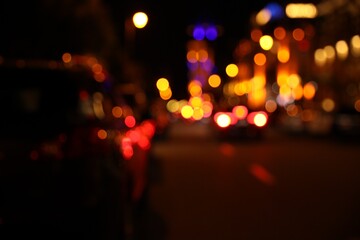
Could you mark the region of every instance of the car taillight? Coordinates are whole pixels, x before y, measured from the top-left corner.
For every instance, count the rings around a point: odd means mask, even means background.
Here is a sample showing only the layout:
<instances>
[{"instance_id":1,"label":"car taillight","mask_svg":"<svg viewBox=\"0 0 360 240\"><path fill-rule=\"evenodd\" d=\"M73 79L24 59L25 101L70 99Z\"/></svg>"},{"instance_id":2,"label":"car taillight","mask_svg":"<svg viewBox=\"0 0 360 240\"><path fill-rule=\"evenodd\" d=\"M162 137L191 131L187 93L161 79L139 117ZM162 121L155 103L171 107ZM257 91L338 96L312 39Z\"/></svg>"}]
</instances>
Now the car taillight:
<instances>
[{"instance_id":1,"label":"car taillight","mask_svg":"<svg viewBox=\"0 0 360 240\"><path fill-rule=\"evenodd\" d=\"M133 157L134 152L131 139L129 138L131 137L123 137L121 141L121 151L123 155L123 157L127 160L131 159L132 155Z\"/></svg>"},{"instance_id":2,"label":"car taillight","mask_svg":"<svg viewBox=\"0 0 360 240\"><path fill-rule=\"evenodd\" d=\"M252 124L258 127L262 127L266 125L268 121L268 116L266 112L262 111L255 111L257 112L252 112L248 114L247 119L248 123L251 124Z\"/></svg>"}]
</instances>

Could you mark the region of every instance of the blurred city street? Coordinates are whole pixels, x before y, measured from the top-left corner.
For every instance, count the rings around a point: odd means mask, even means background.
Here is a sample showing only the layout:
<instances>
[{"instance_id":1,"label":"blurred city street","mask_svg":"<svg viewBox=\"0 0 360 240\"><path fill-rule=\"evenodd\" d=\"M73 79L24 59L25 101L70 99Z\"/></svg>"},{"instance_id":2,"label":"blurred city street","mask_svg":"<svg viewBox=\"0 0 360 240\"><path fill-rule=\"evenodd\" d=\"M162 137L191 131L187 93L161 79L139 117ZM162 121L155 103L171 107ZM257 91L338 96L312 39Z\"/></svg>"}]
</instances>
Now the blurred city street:
<instances>
[{"instance_id":1,"label":"blurred city street","mask_svg":"<svg viewBox=\"0 0 360 240\"><path fill-rule=\"evenodd\" d=\"M0 240L32 238L56 239L123 240L360 240L360 0L265 1L232 1L98 0L34 1L4 0L0 8L0 135Z\"/></svg>"},{"instance_id":2,"label":"blurred city street","mask_svg":"<svg viewBox=\"0 0 360 240\"><path fill-rule=\"evenodd\" d=\"M267 239L286 240L290 239L325 240L351 240L360 239L360 152L357 142L349 142L331 138L312 138L301 136L291 136L269 135L260 141L256 141L220 142L209 135L183 135L172 135L167 141L155 141L153 147L153 157L150 170L149 201L148 236L142 239L157 239L176 240L185 239L230 240L241 239L254 240ZM175 128L182 128L178 124Z\"/></svg>"}]
</instances>

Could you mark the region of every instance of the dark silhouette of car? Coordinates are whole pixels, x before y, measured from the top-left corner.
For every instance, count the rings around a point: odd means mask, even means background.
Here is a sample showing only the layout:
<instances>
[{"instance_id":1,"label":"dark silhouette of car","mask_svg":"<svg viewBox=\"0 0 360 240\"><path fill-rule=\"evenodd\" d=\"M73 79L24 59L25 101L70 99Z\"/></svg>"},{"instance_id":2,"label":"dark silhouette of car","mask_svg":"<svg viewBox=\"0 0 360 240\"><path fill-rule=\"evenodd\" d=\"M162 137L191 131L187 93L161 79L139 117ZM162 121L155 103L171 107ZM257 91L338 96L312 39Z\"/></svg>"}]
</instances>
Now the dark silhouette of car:
<instances>
[{"instance_id":1,"label":"dark silhouette of car","mask_svg":"<svg viewBox=\"0 0 360 240\"><path fill-rule=\"evenodd\" d=\"M71 63L48 61L30 60L26 61L3 61L0 65L0 132L0 210L1 236L11 233L13 238L29 236L39 237L52 232L49 239L62 239L69 236L85 239L123 239L125 232L125 217L126 188L124 180L124 161L117 138L120 127L115 128L111 108L111 81L105 78L96 78L94 70L85 63ZM5 230L14 224L18 226L15 232Z\"/></svg>"}]
</instances>

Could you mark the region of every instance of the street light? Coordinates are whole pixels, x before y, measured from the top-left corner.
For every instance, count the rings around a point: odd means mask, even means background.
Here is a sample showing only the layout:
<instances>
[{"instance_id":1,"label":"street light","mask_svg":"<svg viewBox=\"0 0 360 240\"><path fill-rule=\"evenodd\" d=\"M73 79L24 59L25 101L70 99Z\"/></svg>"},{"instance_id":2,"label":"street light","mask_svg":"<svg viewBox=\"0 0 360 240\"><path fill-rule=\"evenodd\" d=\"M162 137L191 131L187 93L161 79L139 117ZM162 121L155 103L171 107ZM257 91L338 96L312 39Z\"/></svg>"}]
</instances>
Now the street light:
<instances>
[{"instance_id":1,"label":"street light","mask_svg":"<svg viewBox=\"0 0 360 240\"><path fill-rule=\"evenodd\" d=\"M132 16L127 18L124 23L124 40L122 60L122 68L124 69L123 76L125 82L118 87L117 90L119 94L125 96L135 102L134 104L138 107L139 112L145 111L147 101L145 92L143 90L144 79L143 72L144 67L136 58L136 30L145 28L148 22L148 15L144 12L135 12Z\"/></svg>"},{"instance_id":2,"label":"street light","mask_svg":"<svg viewBox=\"0 0 360 240\"><path fill-rule=\"evenodd\" d=\"M148 21L148 17L146 13L144 12L137 12L133 14L132 18L129 18L125 20L125 45L133 44L135 39L135 31L137 27L137 29L141 29L143 28L147 25ZM125 46L126 49L129 46Z\"/></svg>"},{"instance_id":3,"label":"street light","mask_svg":"<svg viewBox=\"0 0 360 240\"><path fill-rule=\"evenodd\" d=\"M148 17L146 13L142 12L138 12L134 14L132 19L133 21L133 23L135 27L140 29L145 27L146 26L148 21Z\"/></svg>"}]
</instances>

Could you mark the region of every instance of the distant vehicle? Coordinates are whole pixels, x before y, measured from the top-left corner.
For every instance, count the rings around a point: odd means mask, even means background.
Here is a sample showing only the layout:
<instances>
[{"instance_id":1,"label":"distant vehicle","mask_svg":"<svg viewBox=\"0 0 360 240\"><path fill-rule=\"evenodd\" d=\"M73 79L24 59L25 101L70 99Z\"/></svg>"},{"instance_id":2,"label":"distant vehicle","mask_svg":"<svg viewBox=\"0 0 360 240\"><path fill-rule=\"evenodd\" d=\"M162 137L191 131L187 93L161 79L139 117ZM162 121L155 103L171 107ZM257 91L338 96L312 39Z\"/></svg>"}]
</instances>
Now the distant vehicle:
<instances>
[{"instance_id":1,"label":"distant vehicle","mask_svg":"<svg viewBox=\"0 0 360 240\"><path fill-rule=\"evenodd\" d=\"M268 124L268 114L263 111L255 111L248 113L247 108L241 116L237 116L234 112L219 112L215 113L213 117L215 130L217 137L221 140L231 140L254 139L261 139Z\"/></svg>"}]
</instances>

